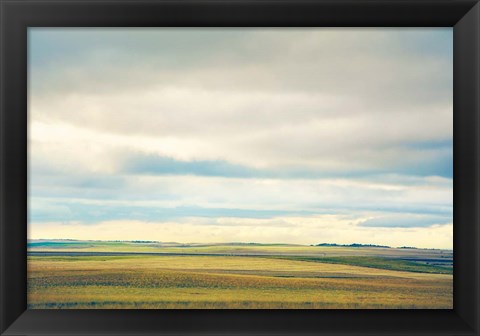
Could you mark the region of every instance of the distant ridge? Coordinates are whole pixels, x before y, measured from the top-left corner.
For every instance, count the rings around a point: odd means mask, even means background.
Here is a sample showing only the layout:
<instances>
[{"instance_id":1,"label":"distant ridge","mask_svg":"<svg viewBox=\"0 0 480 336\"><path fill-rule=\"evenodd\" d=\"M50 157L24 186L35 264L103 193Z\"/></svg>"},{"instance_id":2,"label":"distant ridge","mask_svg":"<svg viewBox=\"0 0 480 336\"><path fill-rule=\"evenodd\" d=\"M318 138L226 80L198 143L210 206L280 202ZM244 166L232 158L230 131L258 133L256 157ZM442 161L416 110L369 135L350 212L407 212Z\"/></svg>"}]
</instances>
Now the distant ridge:
<instances>
[{"instance_id":1,"label":"distant ridge","mask_svg":"<svg viewBox=\"0 0 480 336\"><path fill-rule=\"evenodd\" d=\"M77 239L63 238L65 239L57 239L41 238L39 239L28 239L27 244L27 248L52 247L66 245L73 245L79 247L82 245L90 245L96 243L113 244L148 245L154 247L174 247L193 248L209 246L250 246L254 247L271 246L282 246L299 247L303 246L320 247L338 247L361 248L376 248L413 250L417 249L430 250L443 250L450 251L451 249L445 248L441 249L435 248L429 248L410 246L403 246L395 247L384 245L355 243L349 244L327 243L309 244L275 243L238 242L225 242L197 243L193 242L185 243L150 240L99 240Z\"/></svg>"},{"instance_id":2,"label":"distant ridge","mask_svg":"<svg viewBox=\"0 0 480 336\"><path fill-rule=\"evenodd\" d=\"M187 243L173 242L160 241L152 240L103 240L81 239L58 239L41 238L37 239L28 239L28 244L49 243L55 242L62 243L91 243L95 242L108 243L120 243L143 244L150 244L169 245L176 246L185 247L214 246L309 246L306 244L272 243L241 242L223 242L201 243L191 242Z\"/></svg>"}]
</instances>

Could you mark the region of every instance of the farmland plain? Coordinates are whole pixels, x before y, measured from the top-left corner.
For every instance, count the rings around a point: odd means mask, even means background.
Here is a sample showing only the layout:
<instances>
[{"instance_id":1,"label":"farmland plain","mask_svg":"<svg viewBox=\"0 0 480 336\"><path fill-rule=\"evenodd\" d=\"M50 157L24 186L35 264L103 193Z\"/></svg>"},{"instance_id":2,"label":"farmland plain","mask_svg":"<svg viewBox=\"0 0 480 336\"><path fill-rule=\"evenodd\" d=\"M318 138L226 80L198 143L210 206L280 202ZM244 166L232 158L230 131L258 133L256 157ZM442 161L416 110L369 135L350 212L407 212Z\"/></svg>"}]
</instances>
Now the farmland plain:
<instances>
[{"instance_id":1,"label":"farmland plain","mask_svg":"<svg viewBox=\"0 0 480 336\"><path fill-rule=\"evenodd\" d=\"M241 243L204 245L148 242L45 241L30 241L28 253L28 304L31 309L60 308L87 309L98 308L114 309L129 308L146 309L191 308L195 309L250 308L324 309L359 308L427 308L450 309L453 304L453 251L364 247L240 244Z\"/></svg>"}]
</instances>

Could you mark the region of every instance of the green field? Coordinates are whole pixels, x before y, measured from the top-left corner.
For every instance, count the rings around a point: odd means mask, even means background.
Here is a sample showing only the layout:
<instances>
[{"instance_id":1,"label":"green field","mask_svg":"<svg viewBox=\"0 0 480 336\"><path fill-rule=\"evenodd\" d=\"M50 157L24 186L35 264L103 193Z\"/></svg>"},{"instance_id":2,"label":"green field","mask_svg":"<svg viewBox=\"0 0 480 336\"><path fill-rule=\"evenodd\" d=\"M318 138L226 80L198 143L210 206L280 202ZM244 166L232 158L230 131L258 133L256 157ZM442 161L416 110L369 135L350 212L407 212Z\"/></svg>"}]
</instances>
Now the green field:
<instances>
[{"instance_id":1,"label":"green field","mask_svg":"<svg viewBox=\"0 0 480 336\"><path fill-rule=\"evenodd\" d=\"M316 308L323 309L360 308L452 308L453 298L451 251L426 250L325 247L290 245L259 245L237 244L202 246L164 246L148 243L62 242L29 245L28 270L28 308L147 308L210 308L214 309L231 308L290 308L295 309ZM123 252L119 255L106 255L101 252ZM165 254L134 254L134 252L152 252Z\"/></svg>"}]
</instances>

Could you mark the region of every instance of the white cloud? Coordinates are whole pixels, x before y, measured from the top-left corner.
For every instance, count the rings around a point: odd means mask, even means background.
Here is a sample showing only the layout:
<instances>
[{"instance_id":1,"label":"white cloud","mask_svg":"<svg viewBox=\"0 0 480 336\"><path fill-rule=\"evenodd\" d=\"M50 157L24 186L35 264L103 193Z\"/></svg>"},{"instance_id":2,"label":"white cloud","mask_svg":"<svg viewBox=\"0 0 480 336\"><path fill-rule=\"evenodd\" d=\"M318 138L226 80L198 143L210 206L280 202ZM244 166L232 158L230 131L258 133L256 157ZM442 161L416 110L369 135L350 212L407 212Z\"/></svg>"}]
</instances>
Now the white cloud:
<instances>
[{"instance_id":1,"label":"white cloud","mask_svg":"<svg viewBox=\"0 0 480 336\"><path fill-rule=\"evenodd\" d=\"M451 162L452 158L452 29L446 29L137 29L126 30L78 29L35 29L30 29L30 94L29 98L31 197L45 201L45 211L76 215L55 202L74 200L104 204L126 200L139 204L155 203L165 205L259 210L312 211L315 215L350 211L365 216L375 209L382 211L451 214L452 198ZM330 229L321 229L336 239L350 239L350 228L362 238L388 239L389 228L374 234L373 228L356 226L343 230L337 219ZM300 220L293 220L295 228L280 225L273 238L305 237L316 230L302 225ZM180 177L165 169L127 169L129 161L143 161L153 166L171 164L174 170L186 162L193 162ZM446 228L418 227L416 232L395 228L400 237L420 242L413 234L426 239L432 234L444 235ZM249 172L250 176L205 176L226 168ZM219 238L243 234L225 223L225 231L216 225ZM108 232L114 226L106 221L101 232ZM269 235L259 227L258 238ZM176 231L172 222L171 234ZM82 218L77 218L81 229Z\"/></svg>"}]
</instances>

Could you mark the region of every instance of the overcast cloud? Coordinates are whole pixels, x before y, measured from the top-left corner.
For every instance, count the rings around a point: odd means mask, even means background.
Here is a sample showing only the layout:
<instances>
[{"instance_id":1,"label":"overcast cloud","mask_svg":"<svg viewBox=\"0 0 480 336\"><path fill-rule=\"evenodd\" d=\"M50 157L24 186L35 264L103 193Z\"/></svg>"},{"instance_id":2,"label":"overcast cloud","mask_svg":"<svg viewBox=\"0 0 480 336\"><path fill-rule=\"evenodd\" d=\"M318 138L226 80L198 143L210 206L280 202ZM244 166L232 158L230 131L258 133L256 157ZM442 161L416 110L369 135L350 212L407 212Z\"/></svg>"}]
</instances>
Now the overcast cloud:
<instances>
[{"instance_id":1,"label":"overcast cloud","mask_svg":"<svg viewBox=\"0 0 480 336\"><path fill-rule=\"evenodd\" d=\"M351 29L217 29L203 28L111 29L30 28L29 37L30 238L141 239L187 242L219 242L226 241L308 243L330 242L452 248L453 163L452 58L452 28Z\"/></svg>"}]
</instances>

